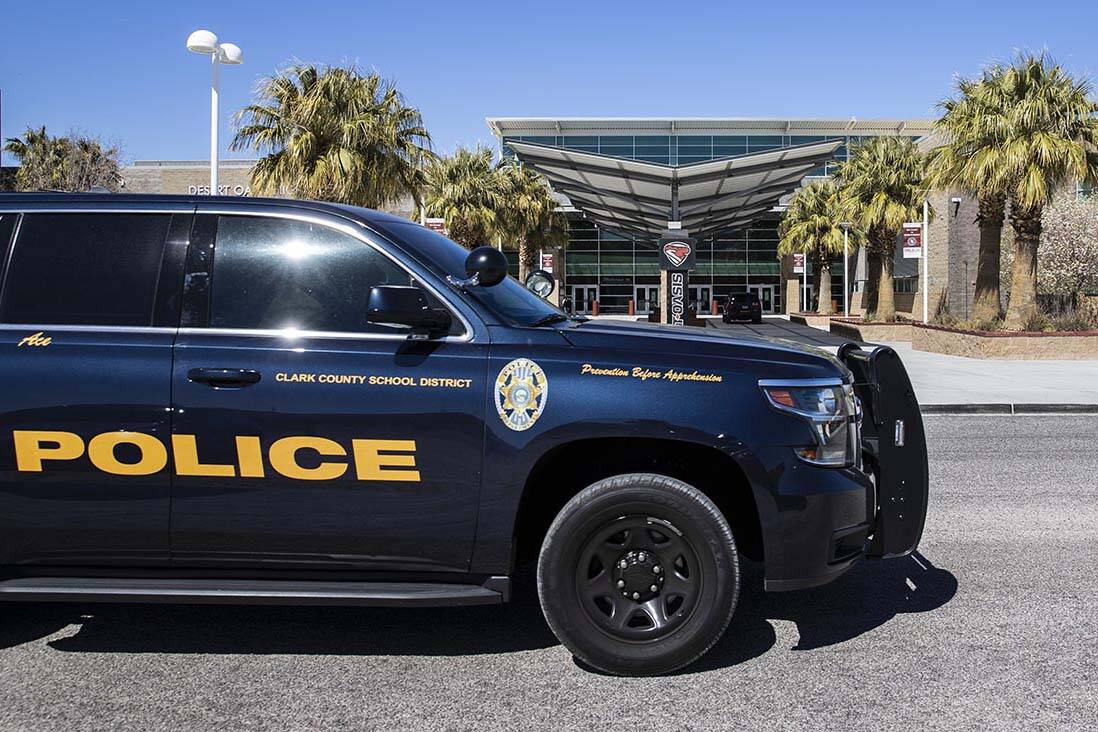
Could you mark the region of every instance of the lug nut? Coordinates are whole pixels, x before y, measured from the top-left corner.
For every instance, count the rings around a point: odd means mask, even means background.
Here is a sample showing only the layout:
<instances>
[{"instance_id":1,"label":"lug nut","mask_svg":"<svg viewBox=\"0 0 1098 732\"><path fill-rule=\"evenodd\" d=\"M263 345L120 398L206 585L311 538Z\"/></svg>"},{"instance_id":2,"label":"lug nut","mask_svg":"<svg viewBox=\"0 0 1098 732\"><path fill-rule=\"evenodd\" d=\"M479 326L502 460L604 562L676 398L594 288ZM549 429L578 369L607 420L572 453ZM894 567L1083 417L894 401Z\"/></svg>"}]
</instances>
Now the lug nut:
<instances>
[{"instance_id":1,"label":"lug nut","mask_svg":"<svg viewBox=\"0 0 1098 732\"><path fill-rule=\"evenodd\" d=\"M658 564L653 567L653 572L658 575L661 571L661 568Z\"/></svg>"},{"instance_id":2,"label":"lug nut","mask_svg":"<svg viewBox=\"0 0 1098 732\"><path fill-rule=\"evenodd\" d=\"M634 592L632 595L632 597L634 600L638 600L640 595L639 594L638 592Z\"/></svg>"},{"instance_id":3,"label":"lug nut","mask_svg":"<svg viewBox=\"0 0 1098 732\"><path fill-rule=\"evenodd\" d=\"M659 590L658 589L657 585L653 585L650 587L650 591L652 592L656 592Z\"/></svg>"},{"instance_id":4,"label":"lug nut","mask_svg":"<svg viewBox=\"0 0 1098 732\"><path fill-rule=\"evenodd\" d=\"M619 567L623 569L627 568L628 564L626 560L622 559L619 563Z\"/></svg>"},{"instance_id":5,"label":"lug nut","mask_svg":"<svg viewBox=\"0 0 1098 732\"><path fill-rule=\"evenodd\" d=\"M644 552L640 552L638 556L638 560L643 563L646 559L646 555Z\"/></svg>"},{"instance_id":6,"label":"lug nut","mask_svg":"<svg viewBox=\"0 0 1098 732\"><path fill-rule=\"evenodd\" d=\"M617 582L617 586L619 589L624 587L626 585L625 584L624 580L619 579Z\"/></svg>"}]
</instances>

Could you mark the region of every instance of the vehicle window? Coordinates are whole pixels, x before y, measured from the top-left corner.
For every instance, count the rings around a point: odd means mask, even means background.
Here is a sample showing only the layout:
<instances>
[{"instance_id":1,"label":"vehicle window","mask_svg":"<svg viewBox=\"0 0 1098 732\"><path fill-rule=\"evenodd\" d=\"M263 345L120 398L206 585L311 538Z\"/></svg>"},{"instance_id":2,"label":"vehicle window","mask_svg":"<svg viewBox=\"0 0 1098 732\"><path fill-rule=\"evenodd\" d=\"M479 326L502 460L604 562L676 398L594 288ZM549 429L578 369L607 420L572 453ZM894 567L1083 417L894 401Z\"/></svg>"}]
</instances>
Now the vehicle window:
<instances>
[{"instance_id":1,"label":"vehicle window","mask_svg":"<svg viewBox=\"0 0 1098 732\"><path fill-rule=\"evenodd\" d=\"M7 323L121 326L150 326L165 241L171 214L51 214L24 214L6 273L0 320Z\"/></svg>"},{"instance_id":2,"label":"vehicle window","mask_svg":"<svg viewBox=\"0 0 1098 732\"><path fill-rule=\"evenodd\" d=\"M249 329L289 329L336 332L366 332L399 333L407 331L399 327L366 323L365 316L370 287L380 285L417 285L407 272L387 257L358 239L318 224L289 219L222 215L218 222L212 269L210 327Z\"/></svg>"},{"instance_id":3,"label":"vehicle window","mask_svg":"<svg viewBox=\"0 0 1098 732\"><path fill-rule=\"evenodd\" d=\"M0 215L0 275L3 272L4 266L7 262L7 258L11 236L14 230L14 226L19 214L13 213L4 213Z\"/></svg>"},{"instance_id":4,"label":"vehicle window","mask_svg":"<svg viewBox=\"0 0 1098 732\"><path fill-rule=\"evenodd\" d=\"M461 278L466 276L464 264L469 251L438 233L414 223L396 223L386 222L380 226L384 233L403 243L429 267L440 274ZM496 286L469 288L469 295L487 307L506 321L516 325L530 325L550 315L563 313L548 302L532 292L512 277L509 276Z\"/></svg>"}]
</instances>

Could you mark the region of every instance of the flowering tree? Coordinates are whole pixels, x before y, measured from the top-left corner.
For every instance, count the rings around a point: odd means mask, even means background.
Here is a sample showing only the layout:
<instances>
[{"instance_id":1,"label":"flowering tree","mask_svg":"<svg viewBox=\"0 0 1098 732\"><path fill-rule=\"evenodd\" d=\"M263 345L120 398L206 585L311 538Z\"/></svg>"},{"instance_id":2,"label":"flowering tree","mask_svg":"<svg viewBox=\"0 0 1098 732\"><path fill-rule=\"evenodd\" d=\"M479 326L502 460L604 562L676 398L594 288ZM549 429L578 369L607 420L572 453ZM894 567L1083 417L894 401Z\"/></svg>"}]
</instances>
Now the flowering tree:
<instances>
[{"instance_id":1,"label":"flowering tree","mask_svg":"<svg viewBox=\"0 0 1098 732\"><path fill-rule=\"evenodd\" d=\"M1038 261L1038 290L1044 293L1070 295L1077 299L1081 292L1098 287L1098 200L1076 197L1073 192L1058 196L1043 214L1041 244Z\"/></svg>"}]
</instances>

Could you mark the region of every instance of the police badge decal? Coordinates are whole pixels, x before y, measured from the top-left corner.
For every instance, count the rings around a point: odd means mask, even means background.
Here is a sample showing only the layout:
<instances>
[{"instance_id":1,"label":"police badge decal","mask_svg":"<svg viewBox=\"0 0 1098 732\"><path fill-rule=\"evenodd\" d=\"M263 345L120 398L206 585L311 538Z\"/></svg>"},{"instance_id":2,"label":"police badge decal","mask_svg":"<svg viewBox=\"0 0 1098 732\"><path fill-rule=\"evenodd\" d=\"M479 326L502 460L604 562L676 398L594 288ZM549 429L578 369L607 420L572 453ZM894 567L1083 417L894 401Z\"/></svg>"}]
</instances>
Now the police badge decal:
<instances>
[{"instance_id":1,"label":"police badge decal","mask_svg":"<svg viewBox=\"0 0 1098 732\"><path fill-rule=\"evenodd\" d=\"M544 371L534 361L524 358L520 358L511 361L502 368L497 377L495 384L495 402L498 414L505 425L514 431L523 431L532 427L544 410L548 393L548 382Z\"/></svg>"}]
</instances>

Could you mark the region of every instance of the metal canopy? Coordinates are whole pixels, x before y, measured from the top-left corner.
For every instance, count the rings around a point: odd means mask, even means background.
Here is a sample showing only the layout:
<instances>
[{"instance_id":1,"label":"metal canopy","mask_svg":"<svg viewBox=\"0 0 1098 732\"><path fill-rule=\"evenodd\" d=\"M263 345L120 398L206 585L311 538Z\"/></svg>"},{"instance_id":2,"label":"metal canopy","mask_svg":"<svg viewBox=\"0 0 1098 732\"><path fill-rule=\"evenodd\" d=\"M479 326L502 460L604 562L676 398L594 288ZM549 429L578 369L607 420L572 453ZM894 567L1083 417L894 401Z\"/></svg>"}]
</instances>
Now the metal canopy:
<instances>
[{"instance_id":1,"label":"metal canopy","mask_svg":"<svg viewBox=\"0 0 1098 732\"><path fill-rule=\"evenodd\" d=\"M678 220L691 235L701 237L723 230L745 225L778 204L781 198L795 190L808 173L831 159L844 140L838 139L677 166L666 165L514 140L505 141L518 159L545 176L555 190L563 194L592 221L601 227L639 235L658 237L672 218L673 199L677 193Z\"/></svg>"}]
</instances>

